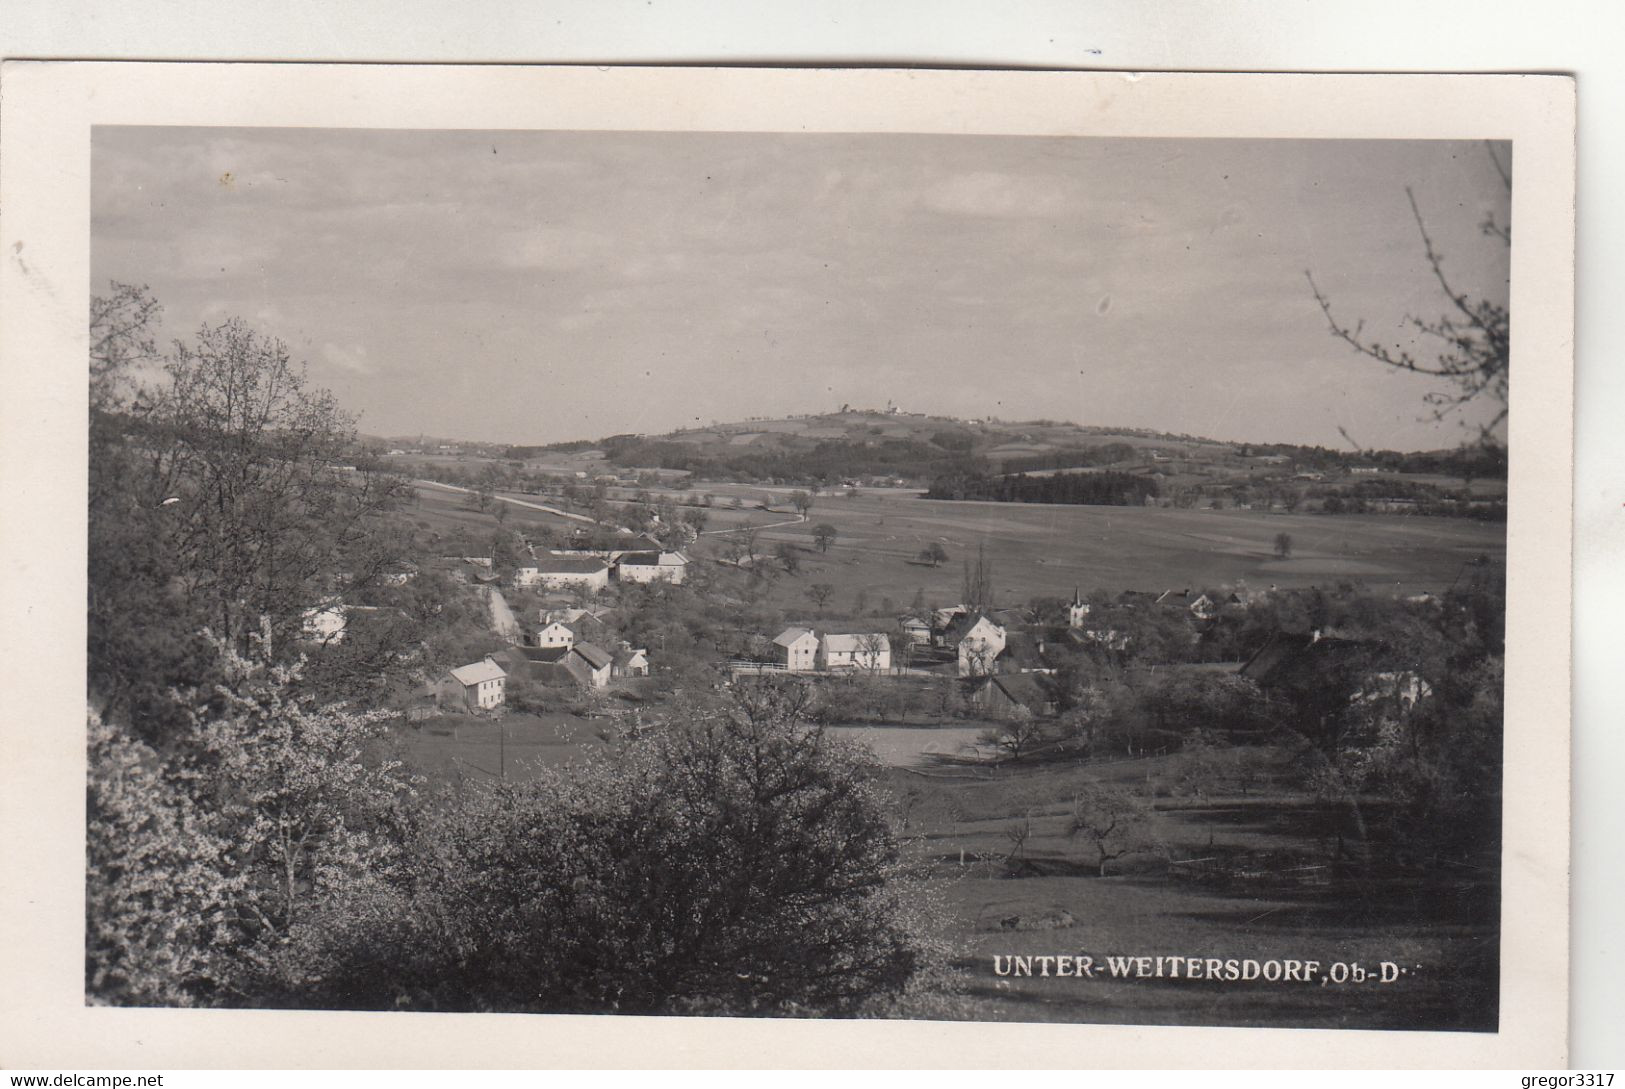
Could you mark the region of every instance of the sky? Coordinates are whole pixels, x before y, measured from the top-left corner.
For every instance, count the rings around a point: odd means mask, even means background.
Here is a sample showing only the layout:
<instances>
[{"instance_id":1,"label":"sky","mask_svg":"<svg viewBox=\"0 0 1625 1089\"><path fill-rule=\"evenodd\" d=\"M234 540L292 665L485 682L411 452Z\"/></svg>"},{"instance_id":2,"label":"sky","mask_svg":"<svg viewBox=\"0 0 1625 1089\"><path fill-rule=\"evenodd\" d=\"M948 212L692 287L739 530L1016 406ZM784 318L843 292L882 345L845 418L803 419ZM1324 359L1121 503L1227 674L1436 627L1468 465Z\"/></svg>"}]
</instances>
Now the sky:
<instances>
[{"instance_id":1,"label":"sky","mask_svg":"<svg viewBox=\"0 0 1625 1089\"><path fill-rule=\"evenodd\" d=\"M1489 412L1435 423L1422 399L1440 381L1390 371L1331 337L1304 275L1309 269L1340 315L1385 341L1437 354L1404 328L1407 314L1436 317L1449 305L1427 265L1405 190L1410 186L1457 290L1506 302L1509 248L1478 229L1487 214L1507 223L1510 197L1484 145L1478 142L1137 139L844 134L408 131L101 127L92 137L92 293L116 281L148 284L163 306L166 340L236 316L283 340L370 434L535 444L892 403L906 411L1137 427L1237 441L1306 443L1400 449L1453 447Z\"/></svg>"}]
</instances>

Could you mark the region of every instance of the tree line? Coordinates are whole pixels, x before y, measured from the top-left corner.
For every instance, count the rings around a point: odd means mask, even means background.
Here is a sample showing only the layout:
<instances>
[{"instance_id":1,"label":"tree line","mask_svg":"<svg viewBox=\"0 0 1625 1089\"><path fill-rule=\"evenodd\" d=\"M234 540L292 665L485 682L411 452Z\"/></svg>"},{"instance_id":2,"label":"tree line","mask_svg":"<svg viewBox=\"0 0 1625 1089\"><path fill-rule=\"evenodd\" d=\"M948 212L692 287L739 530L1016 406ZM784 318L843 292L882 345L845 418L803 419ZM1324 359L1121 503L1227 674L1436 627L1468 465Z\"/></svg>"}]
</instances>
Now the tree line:
<instances>
[{"instance_id":1,"label":"tree line","mask_svg":"<svg viewBox=\"0 0 1625 1089\"><path fill-rule=\"evenodd\" d=\"M933 479L926 494L926 498L953 500L984 500L1031 503L1057 503L1124 506L1139 505L1159 494L1158 482L1154 479L1121 472L1104 471L1096 473L1059 473L1047 476L1001 475L978 473L958 473L939 476Z\"/></svg>"}]
</instances>

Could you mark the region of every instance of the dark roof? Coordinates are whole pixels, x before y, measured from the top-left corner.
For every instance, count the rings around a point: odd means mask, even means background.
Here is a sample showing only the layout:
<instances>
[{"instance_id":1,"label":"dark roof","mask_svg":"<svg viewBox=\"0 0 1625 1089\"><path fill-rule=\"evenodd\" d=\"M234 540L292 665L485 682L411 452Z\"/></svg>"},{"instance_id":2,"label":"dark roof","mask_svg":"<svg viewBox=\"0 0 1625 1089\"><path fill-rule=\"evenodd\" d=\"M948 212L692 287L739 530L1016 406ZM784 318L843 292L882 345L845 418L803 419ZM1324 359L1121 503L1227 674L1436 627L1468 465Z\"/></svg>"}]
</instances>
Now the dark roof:
<instances>
[{"instance_id":1,"label":"dark roof","mask_svg":"<svg viewBox=\"0 0 1625 1089\"><path fill-rule=\"evenodd\" d=\"M539 647L527 646L512 646L495 656L515 662L542 663L555 663L562 660L569 652L570 647L560 646Z\"/></svg>"},{"instance_id":2,"label":"dark roof","mask_svg":"<svg viewBox=\"0 0 1625 1089\"><path fill-rule=\"evenodd\" d=\"M646 649L640 648L621 647L614 654L614 664L623 667L640 655L646 655Z\"/></svg>"},{"instance_id":3,"label":"dark roof","mask_svg":"<svg viewBox=\"0 0 1625 1089\"><path fill-rule=\"evenodd\" d=\"M1029 634L1022 632L1010 632L1007 636L1005 651L999 658L999 664L1007 670L1019 671L1024 669L1031 670L1052 668L1041 651L1037 640Z\"/></svg>"},{"instance_id":4,"label":"dark roof","mask_svg":"<svg viewBox=\"0 0 1625 1089\"><path fill-rule=\"evenodd\" d=\"M956 644L986 616L980 611L958 614L945 630L945 640ZM989 619L990 623L997 623Z\"/></svg>"},{"instance_id":5,"label":"dark roof","mask_svg":"<svg viewBox=\"0 0 1625 1089\"><path fill-rule=\"evenodd\" d=\"M541 685L549 687L571 687L585 683L565 663L537 665L531 673L531 678Z\"/></svg>"},{"instance_id":6,"label":"dark roof","mask_svg":"<svg viewBox=\"0 0 1625 1089\"><path fill-rule=\"evenodd\" d=\"M560 556L551 554L544 557L538 557L534 565L540 574L596 573L607 569L608 565L601 557L585 556Z\"/></svg>"},{"instance_id":7,"label":"dark roof","mask_svg":"<svg viewBox=\"0 0 1625 1089\"><path fill-rule=\"evenodd\" d=\"M1047 686L1034 674L994 674L989 683L1000 690L1004 696L1014 703L1022 705L1035 712L1042 712L1055 701Z\"/></svg>"},{"instance_id":8,"label":"dark roof","mask_svg":"<svg viewBox=\"0 0 1625 1089\"><path fill-rule=\"evenodd\" d=\"M623 564L640 565L658 565L660 553L655 551L624 552L619 558L618 562Z\"/></svg>"},{"instance_id":9,"label":"dark roof","mask_svg":"<svg viewBox=\"0 0 1625 1089\"><path fill-rule=\"evenodd\" d=\"M1318 637L1314 634L1277 631L1238 671L1239 675L1248 678L1264 688L1292 684L1312 684L1325 680L1328 671L1364 652L1380 650L1381 644L1337 637Z\"/></svg>"},{"instance_id":10,"label":"dark roof","mask_svg":"<svg viewBox=\"0 0 1625 1089\"><path fill-rule=\"evenodd\" d=\"M568 652L568 648L560 647L543 647L509 646L491 656L499 662L512 674L537 680L540 671L560 661Z\"/></svg>"},{"instance_id":11,"label":"dark roof","mask_svg":"<svg viewBox=\"0 0 1625 1089\"><path fill-rule=\"evenodd\" d=\"M602 648L588 642L576 642L572 649L573 653L579 655L589 663L595 670L604 668L614 662L611 654Z\"/></svg>"}]
</instances>

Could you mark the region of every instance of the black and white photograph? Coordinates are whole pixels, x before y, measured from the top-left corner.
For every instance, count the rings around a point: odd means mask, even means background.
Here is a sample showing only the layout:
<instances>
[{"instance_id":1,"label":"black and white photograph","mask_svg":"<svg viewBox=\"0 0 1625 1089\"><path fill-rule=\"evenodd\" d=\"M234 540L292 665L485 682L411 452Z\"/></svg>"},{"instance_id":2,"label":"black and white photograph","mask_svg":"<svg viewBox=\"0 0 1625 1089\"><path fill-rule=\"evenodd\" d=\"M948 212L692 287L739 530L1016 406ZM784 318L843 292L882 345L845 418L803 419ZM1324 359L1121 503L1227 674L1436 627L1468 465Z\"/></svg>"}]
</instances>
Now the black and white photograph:
<instances>
[{"instance_id":1,"label":"black and white photograph","mask_svg":"<svg viewBox=\"0 0 1625 1089\"><path fill-rule=\"evenodd\" d=\"M102 124L89 129L86 367L83 1005L99 1008L1047 1024L1499 1034L1520 1014L1504 1002L1509 796L1509 540L1525 426L1512 392L1514 264L1525 150L1515 138L829 130L784 127Z\"/></svg>"}]
</instances>

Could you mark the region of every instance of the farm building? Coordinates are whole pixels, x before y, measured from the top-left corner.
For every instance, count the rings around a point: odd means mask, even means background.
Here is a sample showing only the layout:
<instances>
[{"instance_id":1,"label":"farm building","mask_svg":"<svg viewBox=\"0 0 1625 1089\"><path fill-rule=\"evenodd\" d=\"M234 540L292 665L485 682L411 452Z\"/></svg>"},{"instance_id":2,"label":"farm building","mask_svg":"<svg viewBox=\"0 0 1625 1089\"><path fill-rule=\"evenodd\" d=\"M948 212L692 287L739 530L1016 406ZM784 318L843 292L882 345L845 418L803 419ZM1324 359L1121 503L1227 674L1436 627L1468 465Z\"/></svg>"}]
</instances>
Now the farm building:
<instances>
[{"instance_id":1,"label":"farm building","mask_svg":"<svg viewBox=\"0 0 1625 1089\"><path fill-rule=\"evenodd\" d=\"M616 678L645 677L649 675L650 667L646 650L642 648L633 648L630 644L623 641L614 652L612 666L612 676Z\"/></svg>"},{"instance_id":2,"label":"farm building","mask_svg":"<svg viewBox=\"0 0 1625 1089\"><path fill-rule=\"evenodd\" d=\"M1056 713L1057 705L1054 697L1038 675L1026 673L994 674L981 683L972 698L990 713L1001 716L1010 714L1018 708L1023 708L1036 717L1047 717Z\"/></svg>"},{"instance_id":3,"label":"farm building","mask_svg":"<svg viewBox=\"0 0 1625 1089\"><path fill-rule=\"evenodd\" d=\"M877 633L858 633L854 634L828 634L821 638L817 657L819 668L827 670L858 670L877 672L891 669L891 651L890 642L886 635Z\"/></svg>"},{"instance_id":4,"label":"farm building","mask_svg":"<svg viewBox=\"0 0 1625 1089\"><path fill-rule=\"evenodd\" d=\"M810 671L816 669L820 641L815 633L806 629L793 627L787 629L774 638L773 643L781 654L783 667L790 671Z\"/></svg>"},{"instance_id":5,"label":"farm building","mask_svg":"<svg viewBox=\"0 0 1625 1089\"><path fill-rule=\"evenodd\" d=\"M599 688L607 686L611 679L614 656L603 648L591 643L577 642L571 648L569 657L583 662L587 665L588 687Z\"/></svg>"},{"instance_id":6,"label":"farm building","mask_svg":"<svg viewBox=\"0 0 1625 1089\"><path fill-rule=\"evenodd\" d=\"M488 711L501 706L505 702L506 670L489 654L480 661L452 669L440 681L438 687L442 703L456 705L470 711Z\"/></svg>"},{"instance_id":7,"label":"farm building","mask_svg":"<svg viewBox=\"0 0 1625 1089\"><path fill-rule=\"evenodd\" d=\"M508 648L492 657L510 664L516 676L546 687L560 687L603 688L609 683L611 671L611 656L604 650L589 643L577 643L569 647L561 646L536 647L522 646Z\"/></svg>"},{"instance_id":8,"label":"farm building","mask_svg":"<svg viewBox=\"0 0 1625 1089\"><path fill-rule=\"evenodd\" d=\"M628 553L654 551L658 552L661 547L658 541L644 535L619 534L604 540L580 540L553 550L556 554L580 556L596 556L613 563Z\"/></svg>"},{"instance_id":9,"label":"farm building","mask_svg":"<svg viewBox=\"0 0 1625 1089\"><path fill-rule=\"evenodd\" d=\"M903 634L904 639L911 645L920 646L929 645L931 641L931 628L928 622L920 618L912 616L906 616L899 619L899 626Z\"/></svg>"},{"instance_id":10,"label":"farm building","mask_svg":"<svg viewBox=\"0 0 1625 1089\"><path fill-rule=\"evenodd\" d=\"M944 645L956 650L959 677L981 676L994 672L994 662L1005 649L1007 638L1006 630L979 611L960 615L950 625L944 635Z\"/></svg>"},{"instance_id":11,"label":"farm building","mask_svg":"<svg viewBox=\"0 0 1625 1089\"><path fill-rule=\"evenodd\" d=\"M1055 673L1056 669L1045 652L1045 644L1028 633L1012 631L1007 633L1004 652L998 656L996 663L998 672L1015 674L1024 673Z\"/></svg>"},{"instance_id":12,"label":"farm building","mask_svg":"<svg viewBox=\"0 0 1625 1089\"><path fill-rule=\"evenodd\" d=\"M554 589L576 589L594 592L608 588L610 567L601 557L547 554L539 558L534 568L534 585Z\"/></svg>"},{"instance_id":13,"label":"farm building","mask_svg":"<svg viewBox=\"0 0 1625 1089\"><path fill-rule=\"evenodd\" d=\"M689 560L683 552L650 551L624 553L616 561L616 578L621 581L646 584L661 581L679 584L684 581Z\"/></svg>"},{"instance_id":14,"label":"farm building","mask_svg":"<svg viewBox=\"0 0 1625 1089\"><path fill-rule=\"evenodd\" d=\"M1168 590L1157 597L1154 604L1186 609L1195 617L1202 620L1211 619L1218 614L1218 606L1206 593L1199 593L1193 596L1191 590Z\"/></svg>"}]
</instances>

